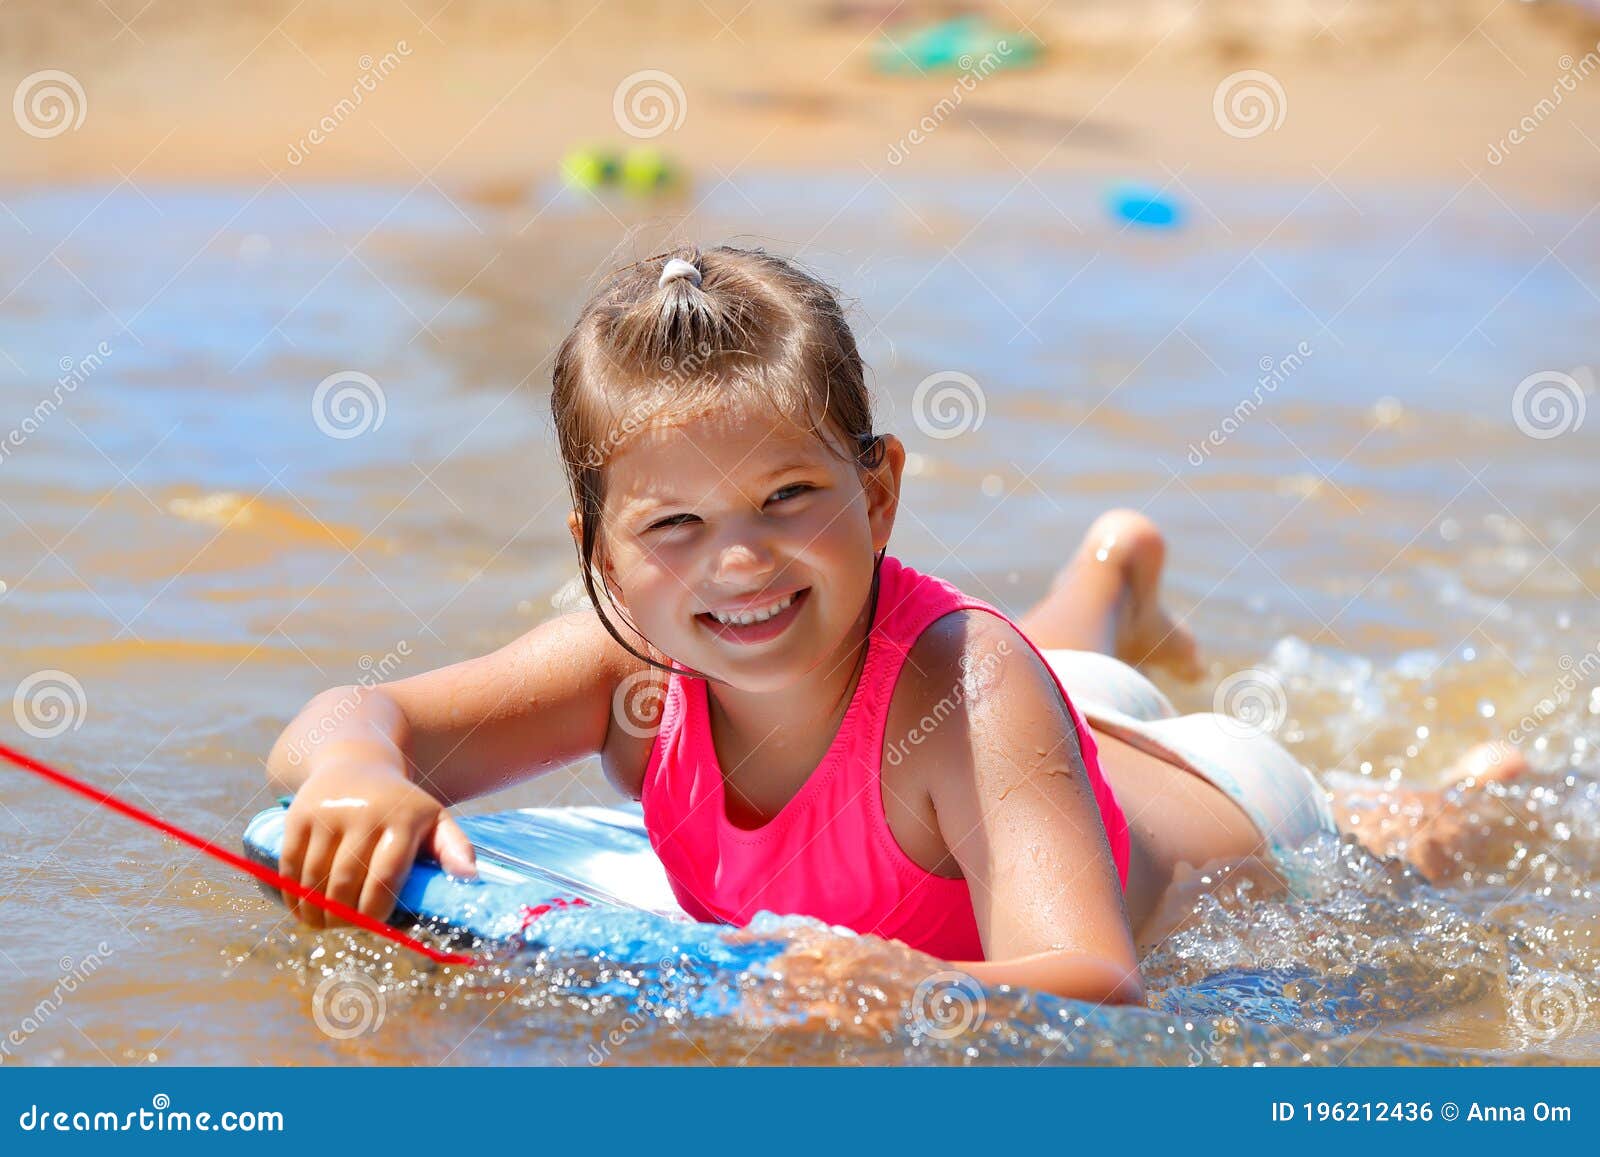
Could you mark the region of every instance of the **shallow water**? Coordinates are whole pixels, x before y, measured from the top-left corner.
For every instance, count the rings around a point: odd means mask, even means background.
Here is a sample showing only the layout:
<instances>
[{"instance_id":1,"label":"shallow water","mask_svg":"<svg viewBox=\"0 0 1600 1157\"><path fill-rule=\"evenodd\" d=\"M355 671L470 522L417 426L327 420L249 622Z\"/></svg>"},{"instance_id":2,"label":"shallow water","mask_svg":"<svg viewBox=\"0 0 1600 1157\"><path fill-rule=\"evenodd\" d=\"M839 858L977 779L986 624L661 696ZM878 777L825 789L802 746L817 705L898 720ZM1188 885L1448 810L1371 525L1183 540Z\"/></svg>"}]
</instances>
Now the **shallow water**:
<instances>
[{"instance_id":1,"label":"shallow water","mask_svg":"<svg viewBox=\"0 0 1600 1157\"><path fill-rule=\"evenodd\" d=\"M663 221L688 214L688 233L796 251L857 299L857 328L886 427L914 451L894 550L1016 615L1038 596L1095 513L1112 504L1144 508L1170 533L1169 596L1200 634L1212 667L1203 688L1166 687L1183 709L1208 709L1214 683L1241 670L1268 670L1285 690L1278 735L1335 790L1342 815L1360 817L1382 783L1422 784L1472 743L1517 732L1534 774L1454 804L1474 831L1456 876L1437 885L1339 847L1321 848L1323 892L1294 902L1239 872L1211 881L1189 924L1145 956L1151 1011L1103 1010L1016 993L920 990L927 963L874 943L781 924L760 934L775 952L732 973L699 968L670 926L614 927L615 959L530 948L473 977L427 971L360 936L294 934L250 882L17 771L0 768L0 1027L17 1029L3 1063L414 1062L1413 1063L1600 1058L1595 881L1600 870L1598 525L1592 426L1576 420L1593 387L1600 220L1484 190L1188 185L1189 225L1176 232L1124 231L1104 214L1100 188L1050 177L889 184L862 175L742 174L675 204L593 203L547 187L511 209L393 188L104 189L8 194L0 228L0 675L17 697L0 735L229 847L267 797L259 766L283 722L323 686L420 670L493 648L542 619L574 568L546 416L549 357L593 275L623 255L656 253ZM1530 437L1512 413L1518 383L1544 370L1577 382L1560 437ZM469 806L610 800L596 766L582 765ZM971 376L969 411L916 412L916 384L948 370ZM360 373L348 406L312 403L317 384L342 370ZM1290 369L1231 427L1266 366ZM1551 415L1524 411L1522 425L1547 433Z\"/></svg>"}]
</instances>

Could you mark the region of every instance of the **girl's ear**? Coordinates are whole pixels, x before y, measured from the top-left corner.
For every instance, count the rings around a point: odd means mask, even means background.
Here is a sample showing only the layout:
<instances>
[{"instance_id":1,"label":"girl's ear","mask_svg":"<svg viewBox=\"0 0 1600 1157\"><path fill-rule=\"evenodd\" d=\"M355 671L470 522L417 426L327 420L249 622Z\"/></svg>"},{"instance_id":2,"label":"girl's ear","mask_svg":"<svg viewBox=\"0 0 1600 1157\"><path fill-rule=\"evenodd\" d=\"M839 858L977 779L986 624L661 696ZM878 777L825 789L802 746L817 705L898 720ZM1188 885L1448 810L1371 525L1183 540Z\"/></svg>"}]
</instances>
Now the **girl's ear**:
<instances>
[{"instance_id":1,"label":"girl's ear","mask_svg":"<svg viewBox=\"0 0 1600 1157\"><path fill-rule=\"evenodd\" d=\"M885 434L881 437L885 448L881 462L869 472L866 487L869 519L875 550L881 550L887 547L897 511L906 452L901 440L893 434Z\"/></svg>"},{"instance_id":2,"label":"girl's ear","mask_svg":"<svg viewBox=\"0 0 1600 1157\"><path fill-rule=\"evenodd\" d=\"M603 551L599 550L597 545L597 552L600 556L601 565L593 567L595 581L605 587L613 601L621 605L621 591L614 578L614 569L609 562L604 560ZM568 528L581 554L582 546L582 519L580 513L575 509L568 514Z\"/></svg>"}]
</instances>

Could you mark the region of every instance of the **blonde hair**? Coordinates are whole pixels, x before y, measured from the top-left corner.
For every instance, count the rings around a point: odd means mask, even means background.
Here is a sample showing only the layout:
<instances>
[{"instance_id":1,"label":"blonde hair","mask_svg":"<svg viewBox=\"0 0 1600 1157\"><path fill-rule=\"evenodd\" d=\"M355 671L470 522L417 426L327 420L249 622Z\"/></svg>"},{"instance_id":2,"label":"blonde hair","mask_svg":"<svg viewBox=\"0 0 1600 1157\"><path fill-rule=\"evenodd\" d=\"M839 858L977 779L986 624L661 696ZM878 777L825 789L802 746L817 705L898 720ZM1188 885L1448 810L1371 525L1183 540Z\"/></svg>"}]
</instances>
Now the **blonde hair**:
<instances>
[{"instance_id":1,"label":"blonde hair","mask_svg":"<svg viewBox=\"0 0 1600 1157\"><path fill-rule=\"evenodd\" d=\"M555 357L551 403L555 432L581 527L578 548L582 583L608 632L632 654L653 666L669 669L625 640L603 609L611 594L593 575L605 494L605 464L628 436L648 424L712 411L730 402L770 406L776 416L810 431L831 453L840 454L830 429L860 467L871 470L883 462L883 440L873 432L872 411L861 359L836 293L829 285L788 260L759 249L684 247L625 266L607 277L586 303Z\"/></svg>"}]
</instances>

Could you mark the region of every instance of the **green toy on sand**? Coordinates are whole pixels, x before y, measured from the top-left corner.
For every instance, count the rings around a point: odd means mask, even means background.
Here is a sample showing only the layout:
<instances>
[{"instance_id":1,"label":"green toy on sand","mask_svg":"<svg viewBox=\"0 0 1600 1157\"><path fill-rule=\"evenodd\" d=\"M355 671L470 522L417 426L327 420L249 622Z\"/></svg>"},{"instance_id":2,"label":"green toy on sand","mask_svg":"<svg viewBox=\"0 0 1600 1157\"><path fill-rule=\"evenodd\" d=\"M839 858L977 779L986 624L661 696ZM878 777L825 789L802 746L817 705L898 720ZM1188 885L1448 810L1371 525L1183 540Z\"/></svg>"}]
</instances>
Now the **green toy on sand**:
<instances>
[{"instance_id":1,"label":"green toy on sand","mask_svg":"<svg viewBox=\"0 0 1600 1157\"><path fill-rule=\"evenodd\" d=\"M631 148L620 157L616 152L592 144L572 148L564 157L561 164L562 175L569 185L590 192L617 185L630 194L651 196L679 183L678 167L657 149L646 147Z\"/></svg>"},{"instance_id":2,"label":"green toy on sand","mask_svg":"<svg viewBox=\"0 0 1600 1157\"><path fill-rule=\"evenodd\" d=\"M1005 68L1025 67L1035 63L1041 47L1037 39L1024 31L1001 31L981 18L970 14L905 32L889 31L874 49L872 57L874 68L883 73L977 72L983 75Z\"/></svg>"}]
</instances>

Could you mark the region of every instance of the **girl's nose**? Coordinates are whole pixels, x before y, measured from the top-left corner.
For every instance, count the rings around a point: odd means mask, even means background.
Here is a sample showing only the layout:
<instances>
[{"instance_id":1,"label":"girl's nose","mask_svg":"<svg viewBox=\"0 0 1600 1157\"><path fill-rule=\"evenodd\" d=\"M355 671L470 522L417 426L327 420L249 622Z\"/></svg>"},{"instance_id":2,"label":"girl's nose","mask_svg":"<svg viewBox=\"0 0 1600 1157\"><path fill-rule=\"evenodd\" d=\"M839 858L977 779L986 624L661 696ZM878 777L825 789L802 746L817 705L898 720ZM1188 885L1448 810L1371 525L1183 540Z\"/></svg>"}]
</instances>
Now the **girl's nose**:
<instances>
[{"instance_id":1,"label":"girl's nose","mask_svg":"<svg viewBox=\"0 0 1600 1157\"><path fill-rule=\"evenodd\" d=\"M775 556L771 549L758 538L748 534L744 534L719 549L714 575L715 580L729 586L747 587L755 584L761 577L771 573L775 566Z\"/></svg>"}]
</instances>

